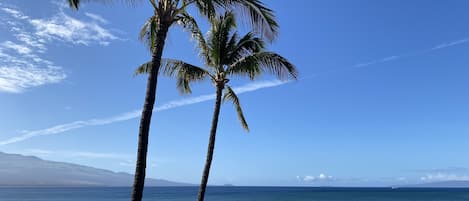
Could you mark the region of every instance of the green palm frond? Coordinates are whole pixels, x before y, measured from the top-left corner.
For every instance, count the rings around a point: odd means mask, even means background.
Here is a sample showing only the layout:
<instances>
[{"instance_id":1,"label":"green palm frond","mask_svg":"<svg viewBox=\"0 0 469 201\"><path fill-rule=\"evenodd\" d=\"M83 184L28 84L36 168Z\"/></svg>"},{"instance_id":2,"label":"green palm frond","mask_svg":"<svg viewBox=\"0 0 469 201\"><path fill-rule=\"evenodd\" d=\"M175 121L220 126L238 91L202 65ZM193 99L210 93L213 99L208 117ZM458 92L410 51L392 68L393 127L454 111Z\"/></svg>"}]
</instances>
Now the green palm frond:
<instances>
[{"instance_id":1,"label":"green palm frond","mask_svg":"<svg viewBox=\"0 0 469 201\"><path fill-rule=\"evenodd\" d=\"M228 57L226 63L229 64L233 63L240 59L246 55L253 54L251 53L260 52L265 46L265 45L264 41L260 38L254 36L256 35L252 32L248 32L243 38L239 39L239 40L235 46L229 48L229 51L227 57ZM235 35L234 33L233 36Z\"/></svg>"},{"instance_id":2,"label":"green palm frond","mask_svg":"<svg viewBox=\"0 0 469 201\"><path fill-rule=\"evenodd\" d=\"M192 93L190 86L191 82L196 82L203 81L210 73L204 69L194 65L189 64L185 62L179 60L169 59L162 59L162 72L167 76L173 77L177 79L177 88L181 94L188 94Z\"/></svg>"},{"instance_id":3,"label":"green palm frond","mask_svg":"<svg viewBox=\"0 0 469 201\"><path fill-rule=\"evenodd\" d=\"M149 0L149 1L153 8L155 12L158 12L159 11L159 7L158 4L154 1L156 0Z\"/></svg>"},{"instance_id":4,"label":"green palm frond","mask_svg":"<svg viewBox=\"0 0 469 201\"><path fill-rule=\"evenodd\" d=\"M139 34L139 40L140 40L153 52L156 46L156 34L158 29L159 21L157 14L155 14L147 19L141 29L141 30Z\"/></svg>"},{"instance_id":5,"label":"green palm frond","mask_svg":"<svg viewBox=\"0 0 469 201\"><path fill-rule=\"evenodd\" d=\"M232 89L231 87L227 85L226 88L223 99L225 101L231 101L235 107L237 112L238 118L242 126L245 130L249 132L249 127L243 113L239 99L236 94Z\"/></svg>"},{"instance_id":6,"label":"green palm frond","mask_svg":"<svg viewBox=\"0 0 469 201\"><path fill-rule=\"evenodd\" d=\"M138 67L137 68L134 72L134 76L140 75L141 74L145 74L149 73L149 72L152 67L152 62L150 61L151 62L147 62L143 64Z\"/></svg>"},{"instance_id":7,"label":"green palm frond","mask_svg":"<svg viewBox=\"0 0 469 201\"><path fill-rule=\"evenodd\" d=\"M231 33L236 26L235 15L231 12L226 12L225 14L216 18L211 20L212 25L208 35L208 44L211 50L211 54L210 55L213 61L213 65L218 67L223 65L223 60L225 60L224 56L226 55L227 51L227 44Z\"/></svg>"},{"instance_id":8,"label":"green palm frond","mask_svg":"<svg viewBox=\"0 0 469 201\"><path fill-rule=\"evenodd\" d=\"M197 7L200 14L204 16L207 16L209 19L215 17L216 13L216 5L215 5L213 0L195 0L196 7Z\"/></svg>"},{"instance_id":9,"label":"green palm frond","mask_svg":"<svg viewBox=\"0 0 469 201\"><path fill-rule=\"evenodd\" d=\"M256 78L262 74L262 70L259 66L258 60L256 58L252 57L245 57L244 59L238 60L232 65L229 66L226 70L227 75L234 76L247 76L252 80L256 79Z\"/></svg>"},{"instance_id":10,"label":"green palm frond","mask_svg":"<svg viewBox=\"0 0 469 201\"><path fill-rule=\"evenodd\" d=\"M209 72L204 69L187 63L179 60L171 59L162 59L161 64L160 71L165 75L171 77L176 78L177 82L176 81L177 88L181 94L190 94L191 92L190 84L193 82L203 81L205 78L210 77ZM134 76L142 74L146 74L149 73L152 67L152 61L143 64L138 67L134 72Z\"/></svg>"},{"instance_id":11,"label":"green palm frond","mask_svg":"<svg viewBox=\"0 0 469 201\"><path fill-rule=\"evenodd\" d=\"M70 7L74 9L78 10L79 7L81 2L80 0L68 0L69 4Z\"/></svg>"},{"instance_id":12,"label":"green palm frond","mask_svg":"<svg viewBox=\"0 0 469 201\"><path fill-rule=\"evenodd\" d=\"M226 49L228 50L227 55L229 55L231 50L235 48L236 45L238 40L239 40L239 37L237 32L234 32L231 36L229 40L226 45Z\"/></svg>"},{"instance_id":13,"label":"green palm frond","mask_svg":"<svg viewBox=\"0 0 469 201\"><path fill-rule=\"evenodd\" d=\"M196 71L200 73L190 73L186 75L192 75L196 80L198 79L195 78L204 76L207 72L207 71L202 68L185 62L180 60L175 59L171 59L165 58L166 59L162 59L161 65L162 67L162 71L166 76L171 77L178 77L181 72L189 72Z\"/></svg>"},{"instance_id":14,"label":"green palm frond","mask_svg":"<svg viewBox=\"0 0 469 201\"><path fill-rule=\"evenodd\" d=\"M225 5L228 10L237 10L242 11L240 15L241 19L246 19L246 16L250 16L247 19L254 30L259 33L264 37L271 41L277 37L278 33L279 26L276 21L274 11L266 7L266 5L260 0L216 0L215 2L220 4Z\"/></svg>"},{"instance_id":15,"label":"green palm frond","mask_svg":"<svg viewBox=\"0 0 469 201\"><path fill-rule=\"evenodd\" d=\"M183 13L179 14L175 20L180 25L187 31L192 34L191 35L192 39L196 41L198 49L200 50L200 56L204 59L206 64L210 64L213 62L211 62L209 54L210 50L200 29L195 19L187 13L183 12Z\"/></svg>"},{"instance_id":16,"label":"green palm frond","mask_svg":"<svg viewBox=\"0 0 469 201\"><path fill-rule=\"evenodd\" d=\"M240 59L228 67L226 71L228 75L249 75L250 79L254 79L258 76L263 72L271 73L272 74L283 80L289 78L297 79L298 73L294 65L292 64L285 58L276 53L270 52L259 52L244 57Z\"/></svg>"}]
</instances>

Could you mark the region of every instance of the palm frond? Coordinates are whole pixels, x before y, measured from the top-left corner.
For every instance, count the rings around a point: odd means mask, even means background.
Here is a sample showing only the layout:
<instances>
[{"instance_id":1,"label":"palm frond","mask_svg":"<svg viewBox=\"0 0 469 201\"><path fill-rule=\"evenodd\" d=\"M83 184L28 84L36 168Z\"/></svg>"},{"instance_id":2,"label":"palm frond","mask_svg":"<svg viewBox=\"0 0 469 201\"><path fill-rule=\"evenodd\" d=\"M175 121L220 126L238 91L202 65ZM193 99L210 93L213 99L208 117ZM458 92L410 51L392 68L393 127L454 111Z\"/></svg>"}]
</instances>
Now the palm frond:
<instances>
[{"instance_id":1,"label":"palm frond","mask_svg":"<svg viewBox=\"0 0 469 201\"><path fill-rule=\"evenodd\" d=\"M239 99L236 94L232 89L231 87L227 85L226 88L223 99L225 101L231 101L235 107L236 109L238 118L242 126L245 130L249 132L249 127L243 113Z\"/></svg>"},{"instance_id":2,"label":"palm frond","mask_svg":"<svg viewBox=\"0 0 469 201\"><path fill-rule=\"evenodd\" d=\"M233 65L228 66L226 70L227 75L234 76L246 76L253 80L255 79L262 74L262 70L259 66L258 60L256 58L252 57L246 57L236 61Z\"/></svg>"},{"instance_id":3,"label":"palm frond","mask_svg":"<svg viewBox=\"0 0 469 201\"><path fill-rule=\"evenodd\" d=\"M230 38L230 34L236 26L236 23L234 15L232 12L226 12L225 14L216 18L211 20L212 25L208 35L208 44L211 50L211 54L210 55L215 66L219 66L223 65L223 61L227 59L223 56L227 56L227 43Z\"/></svg>"},{"instance_id":4,"label":"palm frond","mask_svg":"<svg viewBox=\"0 0 469 201\"><path fill-rule=\"evenodd\" d=\"M68 0L69 4L69 6L73 9L74 9L78 10L81 2L81 0Z\"/></svg>"},{"instance_id":5,"label":"palm frond","mask_svg":"<svg viewBox=\"0 0 469 201\"><path fill-rule=\"evenodd\" d=\"M149 0L149 1L152 6L154 10L154 11L158 12L158 9L159 7L155 1L156 0Z\"/></svg>"},{"instance_id":6,"label":"palm frond","mask_svg":"<svg viewBox=\"0 0 469 201\"><path fill-rule=\"evenodd\" d=\"M197 66L192 65L182 61L173 59L163 59L161 67L162 67L162 71L166 76L175 77L177 80L176 86L180 93L185 94L189 94L192 92L190 86L191 83L194 82L202 81L209 76L209 72L204 69Z\"/></svg>"},{"instance_id":7,"label":"palm frond","mask_svg":"<svg viewBox=\"0 0 469 201\"><path fill-rule=\"evenodd\" d=\"M187 63L179 60L171 59L162 59L161 64L160 70L163 74L167 76L176 78L177 82L176 83L177 88L181 94L190 94L191 92L190 84L193 82L203 81L206 77L210 77L209 72L204 69ZM152 61L145 63L141 65L135 70L134 75L135 76L142 74L148 74L152 68Z\"/></svg>"},{"instance_id":8,"label":"palm frond","mask_svg":"<svg viewBox=\"0 0 469 201\"><path fill-rule=\"evenodd\" d=\"M156 46L156 36L158 28L159 22L158 18L155 14L147 19L142 27L140 32L139 35L139 40L140 40L149 48L152 53Z\"/></svg>"},{"instance_id":9,"label":"palm frond","mask_svg":"<svg viewBox=\"0 0 469 201\"><path fill-rule=\"evenodd\" d=\"M185 30L191 33L191 37L197 42L197 46L200 51L200 56L204 59L206 64L211 64L212 62L210 59L209 53L210 51L209 47L206 42L204 36L201 31L195 19L187 13L183 12L184 13L179 14L175 20L176 20L178 24L182 26Z\"/></svg>"},{"instance_id":10,"label":"palm frond","mask_svg":"<svg viewBox=\"0 0 469 201\"><path fill-rule=\"evenodd\" d=\"M145 74L149 73L150 69L151 71L152 66L152 62L150 61L148 62L147 62L143 64L138 67L137 68L134 72L134 76L140 75L141 74Z\"/></svg>"},{"instance_id":11,"label":"palm frond","mask_svg":"<svg viewBox=\"0 0 469 201\"><path fill-rule=\"evenodd\" d=\"M195 3L198 10L200 14L209 18L209 19L215 17L216 13L216 6L213 1L214 0L195 0Z\"/></svg>"},{"instance_id":12,"label":"palm frond","mask_svg":"<svg viewBox=\"0 0 469 201\"><path fill-rule=\"evenodd\" d=\"M227 52L225 57L224 55L224 60L221 62L225 64L228 63L229 59L230 56L233 49L235 49L236 44L239 39L238 34L237 32L234 32L231 36L229 40L228 42L227 40L226 48Z\"/></svg>"},{"instance_id":13,"label":"palm frond","mask_svg":"<svg viewBox=\"0 0 469 201\"><path fill-rule=\"evenodd\" d=\"M216 0L215 2L220 4L225 5L228 10L237 10L241 11L241 19L247 19L244 17L249 16L248 20L251 26L256 32L260 33L264 37L271 41L272 41L277 37L278 33L279 26L275 19L275 15L274 11L266 7L266 5L260 0Z\"/></svg>"},{"instance_id":14,"label":"palm frond","mask_svg":"<svg viewBox=\"0 0 469 201\"><path fill-rule=\"evenodd\" d=\"M256 35L252 32L248 32L245 36L237 41L236 45L234 46L229 48L228 57L227 63L229 64L233 63L246 55L252 54L256 52L260 52L265 46L265 45L264 41L260 38L254 36ZM234 33L233 36L235 35Z\"/></svg>"},{"instance_id":15,"label":"palm frond","mask_svg":"<svg viewBox=\"0 0 469 201\"><path fill-rule=\"evenodd\" d=\"M259 52L244 57L240 59L228 67L226 71L228 75L248 75L250 79L254 79L258 76L263 72L271 73L272 74L283 80L289 78L297 79L298 73L294 65L292 64L285 58L276 53L270 52Z\"/></svg>"}]
</instances>

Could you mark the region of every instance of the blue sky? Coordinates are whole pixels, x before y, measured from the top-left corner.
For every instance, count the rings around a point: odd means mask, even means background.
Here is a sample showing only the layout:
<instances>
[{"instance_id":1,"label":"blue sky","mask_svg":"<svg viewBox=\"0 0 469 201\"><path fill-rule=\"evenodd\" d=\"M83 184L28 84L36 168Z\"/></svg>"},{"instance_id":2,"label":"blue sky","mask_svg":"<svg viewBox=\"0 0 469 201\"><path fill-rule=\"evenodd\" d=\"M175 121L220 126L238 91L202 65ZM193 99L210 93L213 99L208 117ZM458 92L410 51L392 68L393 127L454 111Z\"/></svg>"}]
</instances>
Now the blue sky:
<instances>
[{"instance_id":1,"label":"blue sky","mask_svg":"<svg viewBox=\"0 0 469 201\"><path fill-rule=\"evenodd\" d=\"M439 2L417 1L407 2L362 0L358 1L306 0L299 5L291 5L286 1L265 1L276 13L281 26L280 37L269 48L290 59L302 73L300 81L283 83L267 75L253 84L244 80L232 82L238 88L245 114L252 131L246 135L239 124L233 106L223 105L210 184L261 185L344 185L351 186L403 184L445 180L469 180L468 142L469 100L468 58L469 46L469 3L464 1ZM45 159L77 163L116 171L133 172L137 140L138 116L143 102L146 76L132 77L134 67L149 60L149 52L137 39L139 28L151 13L146 2L136 6L87 4L77 13L56 2L16 1L8 0L0 3L0 44L0 151L38 156ZM213 87L207 82L195 86L191 96L179 96L173 80L162 78L159 84L157 102L158 112L154 115L150 139L148 176L194 183L199 183L204 161L213 105ZM169 35L164 57L181 59L198 64L197 53L187 34L174 26Z\"/></svg>"}]
</instances>

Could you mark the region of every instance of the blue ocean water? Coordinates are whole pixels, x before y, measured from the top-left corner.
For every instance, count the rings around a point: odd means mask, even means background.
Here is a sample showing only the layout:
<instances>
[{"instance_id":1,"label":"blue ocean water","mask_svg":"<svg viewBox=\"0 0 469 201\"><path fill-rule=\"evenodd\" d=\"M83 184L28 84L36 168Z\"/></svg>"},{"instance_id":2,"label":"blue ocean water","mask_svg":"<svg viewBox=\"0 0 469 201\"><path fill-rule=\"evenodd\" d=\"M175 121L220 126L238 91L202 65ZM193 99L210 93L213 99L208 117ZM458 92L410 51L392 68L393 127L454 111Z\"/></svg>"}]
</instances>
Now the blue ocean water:
<instances>
[{"instance_id":1,"label":"blue ocean water","mask_svg":"<svg viewBox=\"0 0 469 201\"><path fill-rule=\"evenodd\" d=\"M401 189L379 188L325 188L291 187L208 187L207 192L206 201L469 201L469 189ZM0 201L129 201L131 188L0 188ZM197 187L149 187L145 189L144 201L196 201Z\"/></svg>"}]
</instances>

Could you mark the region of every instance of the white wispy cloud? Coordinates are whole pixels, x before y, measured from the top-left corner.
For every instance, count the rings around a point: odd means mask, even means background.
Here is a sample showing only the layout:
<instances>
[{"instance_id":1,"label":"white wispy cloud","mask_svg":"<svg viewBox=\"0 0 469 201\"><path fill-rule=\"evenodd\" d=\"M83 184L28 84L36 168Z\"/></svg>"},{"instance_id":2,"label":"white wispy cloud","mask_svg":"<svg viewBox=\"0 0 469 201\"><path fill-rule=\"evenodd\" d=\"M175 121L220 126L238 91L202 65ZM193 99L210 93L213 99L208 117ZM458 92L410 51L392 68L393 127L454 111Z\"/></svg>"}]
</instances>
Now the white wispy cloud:
<instances>
[{"instance_id":1,"label":"white wispy cloud","mask_svg":"<svg viewBox=\"0 0 469 201\"><path fill-rule=\"evenodd\" d=\"M29 33L27 33L19 29L15 29L13 30L17 33L14 34L17 40L21 42L26 46L30 48L32 48L39 53L45 53L46 49L47 50L46 46L46 42L44 39L38 38L33 35Z\"/></svg>"},{"instance_id":2,"label":"white wispy cloud","mask_svg":"<svg viewBox=\"0 0 469 201\"><path fill-rule=\"evenodd\" d=\"M427 174L427 175L420 178L422 181L427 182L448 181L467 181L469 180L469 176L464 174L464 175L453 174L447 173L434 173L432 174Z\"/></svg>"},{"instance_id":3,"label":"white wispy cloud","mask_svg":"<svg viewBox=\"0 0 469 201\"><path fill-rule=\"evenodd\" d=\"M469 169L464 167L447 167L447 168L425 169L413 170L413 172L426 172L425 176L420 177L420 180L424 182L428 182L449 181L460 181L464 180L465 181L469 180Z\"/></svg>"},{"instance_id":4,"label":"white wispy cloud","mask_svg":"<svg viewBox=\"0 0 469 201\"><path fill-rule=\"evenodd\" d=\"M15 43L11 41L6 41L1 44L0 45L2 47L6 49L10 49L15 51L19 54L26 55L31 53L33 51L26 45L22 45Z\"/></svg>"},{"instance_id":5,"label":"white wispy cloud","mask_svg":"<svg viewBox=\"0 0 469 201\"><path fill-rule=\"evenodd\" d=\"M79 151L77 152L64 152L67 156L76 157L80 157L95 158L99 158L116 159L125 159L131 157L131 156L125 154L109 153L105 153L87 152Z\"/></svg>"},{"instance_id":6,"label":"white wispy cloud","mask_svg":"<svg viewBox=\"0 0 469 201\"><path fill-rule=\"evenodd\" d=\"M23 153L35 155L49 155L55 153L55 152L49 150L39 149L29 149L24 151L23 152Z\"/></svg>"},{"instance_id":7,"label":"white wispy cloud","mask_svg":"<svg viewBox=\"0 0 469 201\"><path fill-rule=\"evenodd\" d=\"M404 177L398 177L394 179L399 182L405 182L403 183L408 182L409 182L408 178Z\"/></svg>"},{"instance_id":8,"label":"white wispy cloud","mask_svg":"<svg viewBox=\"0 0 469 201\"><path fill-rule=\"evenodd\" d=\"M26 89L47 84L59 83L67 77L62 66L56 65L53 61L44 58L48 46L59 41L69 44L80 45L89 45L94 44L109 45L113 40L122 40L102 25L108 22L101 16L90 13L86 14L91 20L81 20L66 14L60 5L57 9L56 14L51 17L41 18L34 17L27 15L13 6L8 6L4 4L0 4L0 17L2 17L2 22L0 22L0 28L4 29L1 33L9 33L14 39L0 41L0 92L20 93Z\"/></svg>"},{"instance_id":9,"label":"white wispy cloud","mask_svg":"<svg viewBox=\"0 0 469 201\"><path fill-rule=\"evenodd\" d=\"M75 44L89 45L93 43L98 43L103 45L107 45L113 40L117 40L119 38L103 27L94 21L90 22L86 22L69 16L63 12L59 12L57 15L49 19L32 19L28 22L35 28L35 35L41 38L45 39L49 41L58 40L70 43Z\"/></svg>"},{"instance_id":10,"label":"white wispy cloud","mask_svg":"<svg viewBox=\"0 0 469 201\"><path fill-rule=\"evenodd\" d=\"M133 162L129 160L123 162L119 162L120 167L121 166L130 167L135 167L136 164Z\"/></svg>"},{"instance_id":11,"label":"white wispy cloud","mask_svg":"<svg viewBox=\"0 0 469 201\"><path fill-rule=\"evenodd\" d=\"M408 170L411 172L426 173L430 173L434 174L435 173L445 173L454 174L458 174L465 173L463 174L469 173L469 168L463 167L446 167L444 168L423 169L418 169Z\"/></svg>"},{"instance_id":12,"label":"white wispy cloud","mask_svg":"<svg viewBox=\"0 0 469 201\"><path fill-rule=\"evenodd\" d=\"M29 17L25 15L24 15L19 11L11 8L5 7L1 8L3 11L9 14L18 19L25 19L23 20L29 19Z\"/></svg>"},{"instance_id":13,"label":"white wispy cloud","mask_svg":"<svg viewBox=\"0 0 469 201\"><path fill-rule=\"evenodd\" d=\"M55 64L48 60L43 59L34 54L26 55L20 55L7 52L1 44L0 47L0 92L18 93L28 88L59 82L66 78L66 76L61 67L55 65Z\"/></svg>"},{"instance_id":14,"label":"white wispy cloud","mask_svg":"<svg viewBox=\"0 0 469 201\"><path fill-rule=\"evenodd\" d=\"M130 167L134 168L136 166L136 162L133 160L126 160L128 161L119 162L118 164L121 166ZM159 164L154 162L150 162L149 165L151 167L158 167L159 165Z\"/></svg>"},{"instance_id":15,"label":"white wispy cloud","mask_svg":"<svg viewBox=\"0 0 469 201\"><path fill-rule=\"evenodd\" d=\"M86 12L85 11L85 15L94 20L104 24L106 24L109 22L106 19L101 16L97 14Z\"/></svg>"},{"instance_id":16,"label":"white wispy cloud","mask_svg":"<svg viewBox=\"0 0 469 201\"><path fill-rule=\"evenodd\" d=\"M327 175L323 173L322 173L317 176L309 176L311 175L303 176L298 176L296 177L299 181L308 183L317 182L324 182L333 181L336 179L333 176Z\"/></svg>"},{"instance_id":17,"label":"white wispy cloud","mask_svg":"<svg viewBox=\"0 0 469 201\"><path fill-rule=\"evenodd\" d=\"M20 151L21 154L27 155L31 155L45 157L52 157L83 158L87 158L106 159L127 160L134 157L131 155L119 153L110 153L98 152L78 151L56 150L34 149L28 149L26 150Z\"/></svg>"},{"instance_id":18,"label":"white wispy cloud","mask_svg":"<svg viewBox=\"0 0 469 201\"><path fill-rule=\"evenodd\" d=\"M133 119L140 117L141 113L141 109L132 111L109 117L105 118L85 120L76 121L69 123L62 124L43 129L31 131L24 131L18 136L7 139L0 142L0 146L20 142L32 138L42 136L61 134L68 131L90 126L94 126L110 124ZM202 95L194 97L171 101L163 104L155 108L154 111L162 111L184 106L212 100L215 98L215 94L210 94L206 95ZM263 81L255 82L239 87L235 87L233 90L239 94L254 91L261 89L273 87L281 85L288 83L289 82L277 80L271 80L269 81Z\"/></svg>"}]
</instances>

